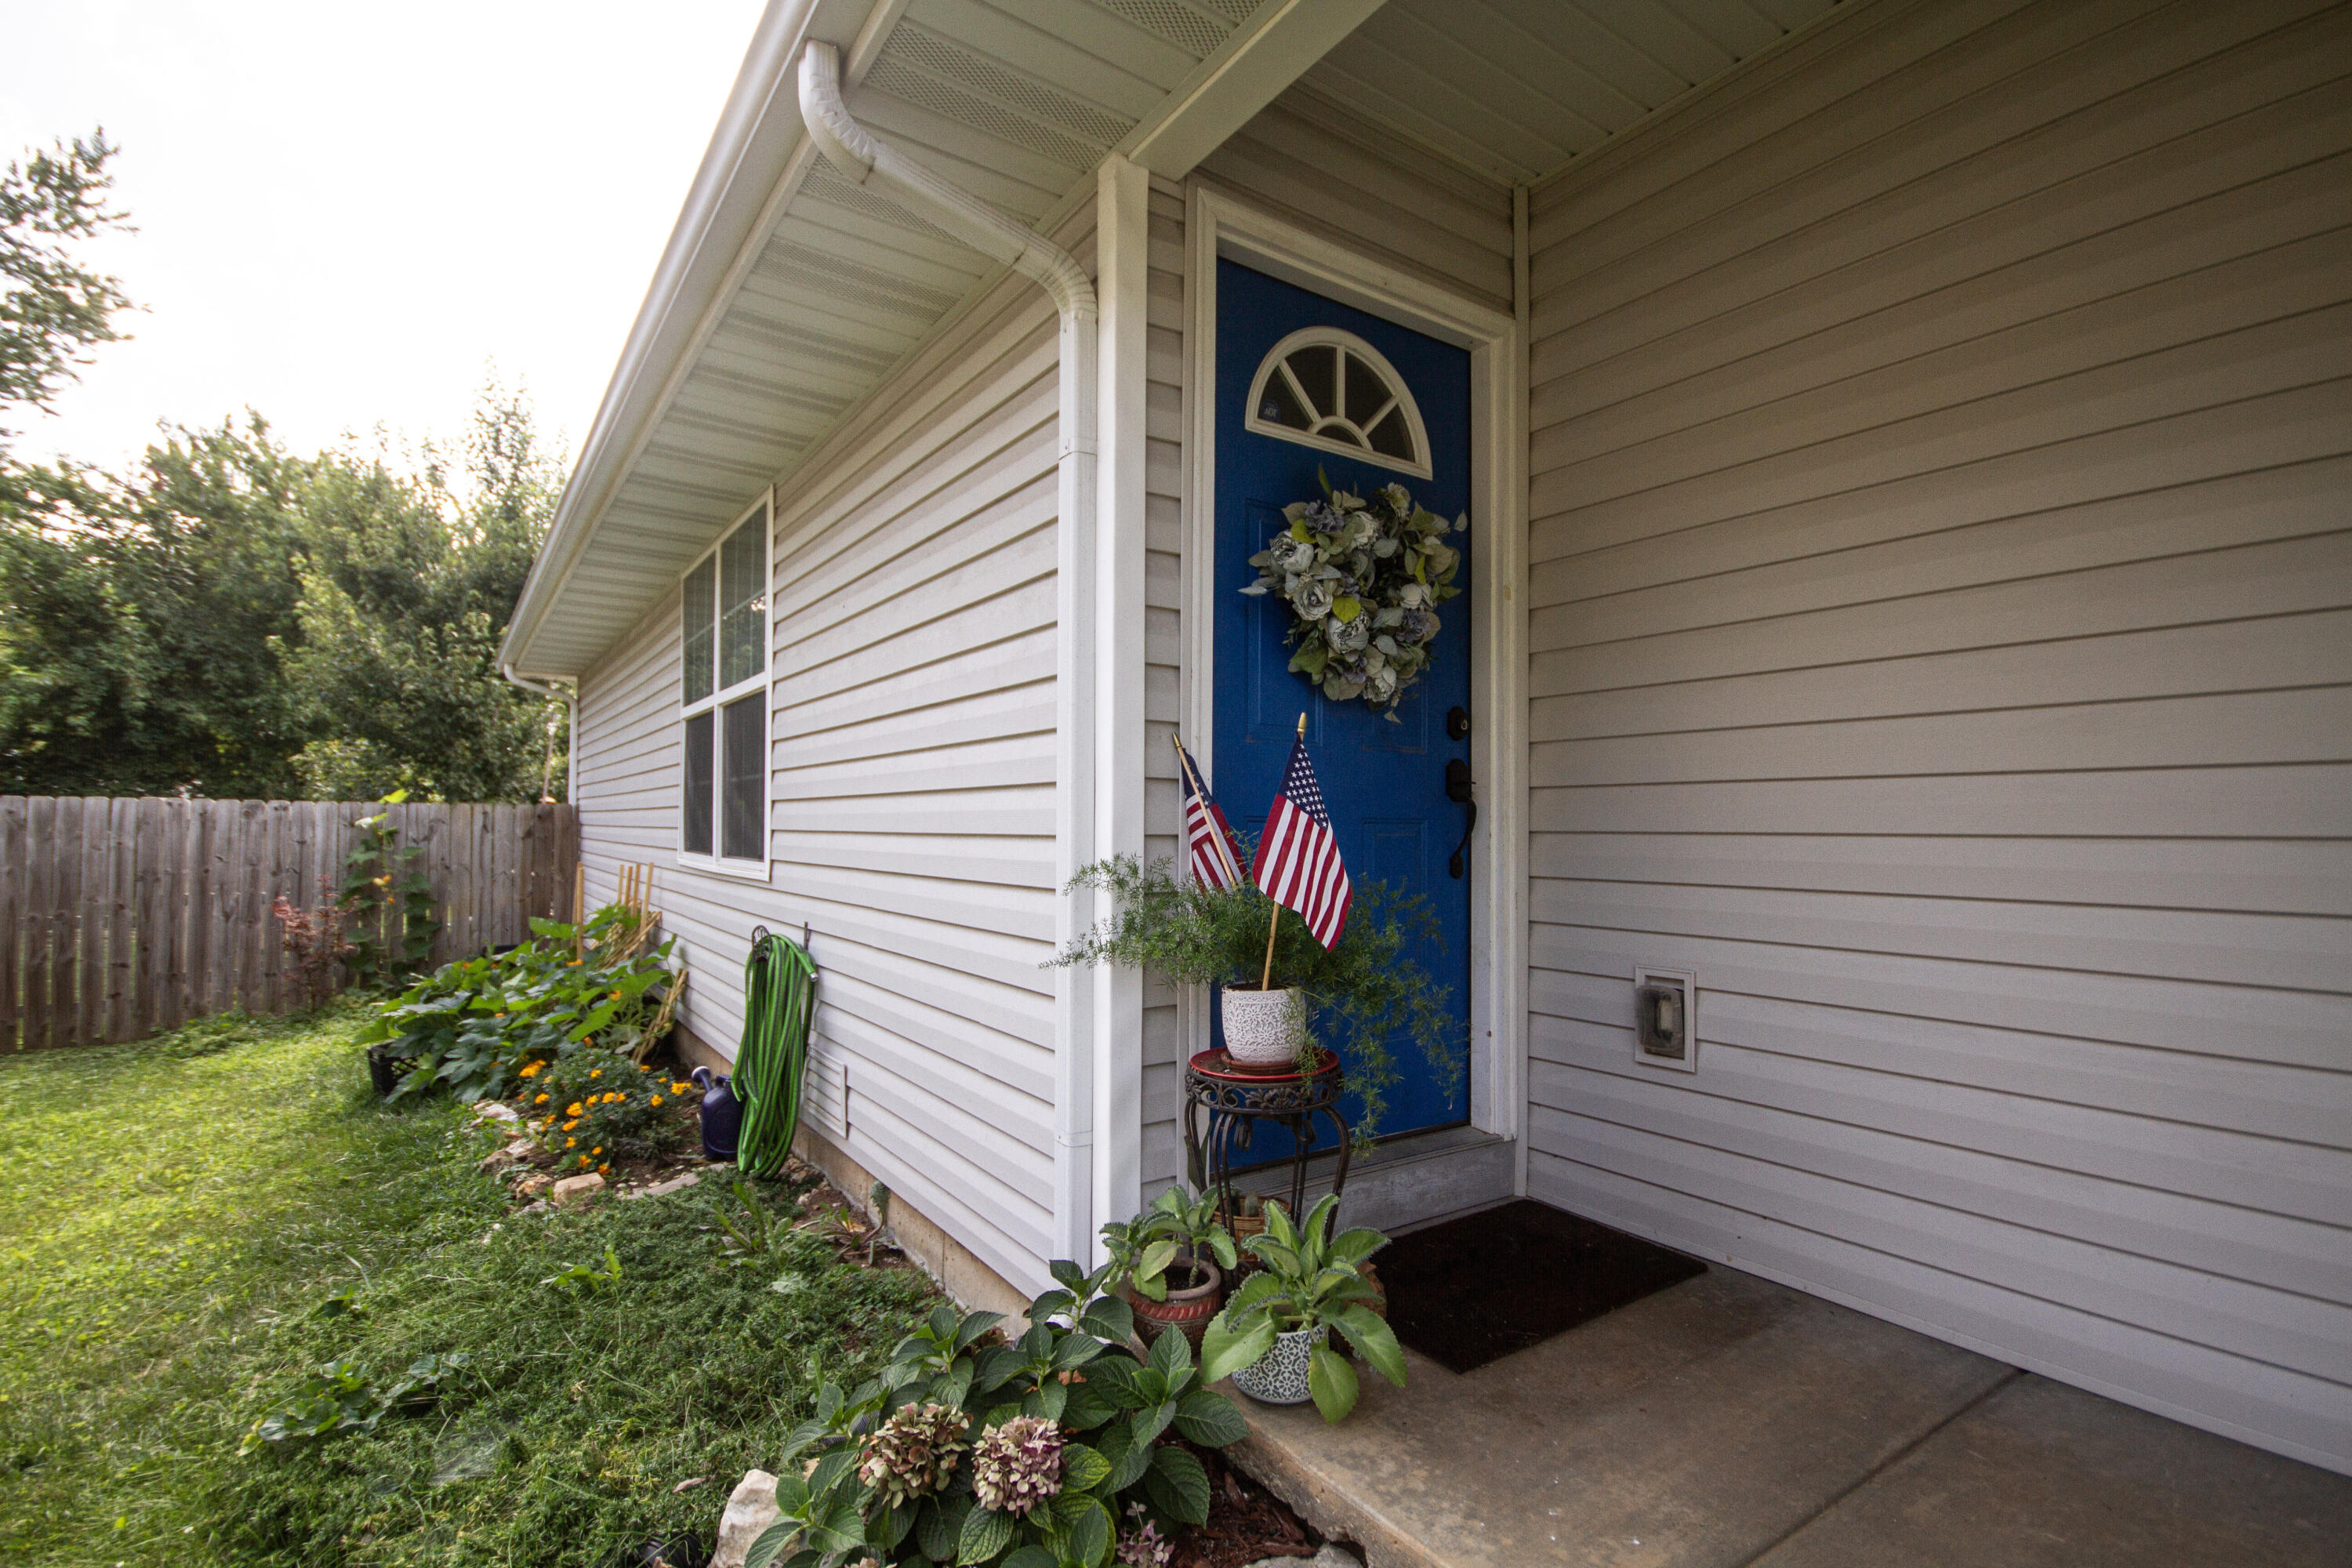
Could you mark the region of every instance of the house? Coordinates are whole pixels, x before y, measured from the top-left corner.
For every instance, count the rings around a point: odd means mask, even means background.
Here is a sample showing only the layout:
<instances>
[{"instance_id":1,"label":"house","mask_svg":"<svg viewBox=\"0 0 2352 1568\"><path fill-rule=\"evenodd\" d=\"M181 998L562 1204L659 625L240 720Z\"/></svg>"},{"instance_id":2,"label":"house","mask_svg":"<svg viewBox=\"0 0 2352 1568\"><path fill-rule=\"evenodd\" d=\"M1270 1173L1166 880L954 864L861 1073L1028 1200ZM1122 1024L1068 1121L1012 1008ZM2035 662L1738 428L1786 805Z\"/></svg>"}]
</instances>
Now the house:
<instances>
[{"instance_id":1,"label":"house","mask_svg":"<svg viewBox=\"0 0 2352 1568\"><path fill-rule=\"evenodd\" d=\"M1357 874L1402 880L1439 905L1471 1048L1465 1092L1424 1094L1361 1176L1362 1202L1397 1224L1525 1194L2173 1417L2338 1470L2352 1470L2352 5L2099 0L775 0L764 15L510 629L509 673L576 694L574 790L593 889L645 860L695 973L684 1016L700 1048L725 1057L740 1031L739 968L755 926L807 931L823 972L810 1119L819 1154L886 1182L899 1222L968 1294L1023 1295L1181 1170L1180 1065L1211 1038L1207 1002L1139 975L1041 966L1098 911L1068 874L1108 855L1175 853L1179 731L1238 819L1259 812L1302 710ZM1279 611L1241 595L1273 508L1311 496L1316 469L1467 514L1466 564L1440 657L1391 727L1285 670ZM1679 1063L1634 1046L1635 970L1688 976L1695 1043ZM1446 763L1468 764L1476 816L1444 791Z\"/></svg>"}]
</instances>

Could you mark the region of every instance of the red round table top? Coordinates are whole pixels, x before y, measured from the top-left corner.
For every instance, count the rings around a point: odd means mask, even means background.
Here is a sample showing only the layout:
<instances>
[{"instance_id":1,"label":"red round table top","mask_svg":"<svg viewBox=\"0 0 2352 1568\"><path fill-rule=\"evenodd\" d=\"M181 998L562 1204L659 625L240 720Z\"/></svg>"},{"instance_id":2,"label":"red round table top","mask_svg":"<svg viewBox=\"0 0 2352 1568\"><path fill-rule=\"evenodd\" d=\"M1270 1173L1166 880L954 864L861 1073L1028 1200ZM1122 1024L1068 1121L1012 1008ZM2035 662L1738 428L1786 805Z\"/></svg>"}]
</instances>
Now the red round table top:
<instances>
[{"instance_id":1,"label":"red round table top","mask_svg":"<svg viewBox=\"0 0 2352 1568\"><path fill-rule=\"evenodd\" d=\"M1311 1073L1302 1074L1294 1069L1269 1071L1235 1063L1225 1049L1215 1049L1196 1054L1189 1061L1190 1071L1202 1077L1236 1082L1263 1082L1319 1077L1337 1069L1339 1064L1336 1054L1327 1048L1318 1047L1320 1065Z\"/></svg>"}]
</instances>

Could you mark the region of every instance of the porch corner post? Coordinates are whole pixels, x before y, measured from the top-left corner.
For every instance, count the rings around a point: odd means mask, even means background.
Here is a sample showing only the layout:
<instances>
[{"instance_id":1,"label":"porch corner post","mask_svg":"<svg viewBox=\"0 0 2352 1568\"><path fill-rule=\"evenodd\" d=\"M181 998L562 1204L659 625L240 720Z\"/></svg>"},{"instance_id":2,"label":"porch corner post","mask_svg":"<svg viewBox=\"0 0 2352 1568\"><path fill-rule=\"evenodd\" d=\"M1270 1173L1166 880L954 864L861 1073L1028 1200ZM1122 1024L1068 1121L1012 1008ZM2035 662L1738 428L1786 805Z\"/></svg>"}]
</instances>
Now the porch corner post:
<instances>
[{"instance_id":1,"label":"porch corner post","mask_svg":"<svg viewBox=\"0 0 2352 1568\"><path fill-rule=\"evenodd\" d=\"M1146 169L1114 153L1097 169L1096 289L1099 306L1097 521L1096 531L1095 821L1097 857L1143 856L1146 847L1146 683L1148 255L1150 175ZM1104 966L1092 972L1095 1040L1093 1173L1097 1220L1123 1219L1141 1206L1143 976L1134 970Z\"/></svg>"}]
</instances>

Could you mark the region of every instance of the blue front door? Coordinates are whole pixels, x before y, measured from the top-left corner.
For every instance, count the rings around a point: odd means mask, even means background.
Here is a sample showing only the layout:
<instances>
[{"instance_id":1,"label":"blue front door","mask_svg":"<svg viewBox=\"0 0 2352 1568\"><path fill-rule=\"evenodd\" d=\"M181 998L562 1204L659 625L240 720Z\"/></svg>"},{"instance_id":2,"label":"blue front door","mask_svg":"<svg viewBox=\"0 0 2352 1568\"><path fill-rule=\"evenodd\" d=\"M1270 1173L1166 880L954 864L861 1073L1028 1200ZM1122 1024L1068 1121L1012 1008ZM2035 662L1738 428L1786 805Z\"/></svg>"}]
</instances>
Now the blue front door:
<instances>
[{"instance_id":1,"label":"blue front door","mask_svg":"<svg viewBox=\"0 0 2352 1568\"><path fill-rule=\"evenodd\" d=\"M1413 955L1448 989L1467 1053L1470 890L1466 856L1456 877L1448 865L1468 819L1445 789L1448 761L1469 759L1469 741L1448 736L1477 718L1470 713L1470 534L1448 536L1465 554L1455 582L1466 591L1443 606L1432 664L1396 710L1397 723L1363 700L1331 701L1288 667L1288 610L1275 597L1240 594L1257 575L1247 560L1286 527L1283 507L1318 497L1318 468L1334 487L1361 493L1402 482L1423 506L1451 520L1468 507L1471 363L1466 352L1231 261L1219 261L1217 296L1213 790L1237 825L1255 837L1277 784L1303 711L1310 753L1353 881L1385 881L1429 900L1444 939ZM1376 1131L1382 1137L1468 1121L1467 1064L1450 1088L1407 1038L1390 1044L1401 1076ZM1271 352L1286 342L1287 374L1271 373L1254 407L1251 395ZM1410 400L1382 382L1401 377ZM1283 1156L1286 1148L1259 1148L1260 1158ZM1418 404L1418 430L1403 402Z\"/></svg>"}]
</instances>

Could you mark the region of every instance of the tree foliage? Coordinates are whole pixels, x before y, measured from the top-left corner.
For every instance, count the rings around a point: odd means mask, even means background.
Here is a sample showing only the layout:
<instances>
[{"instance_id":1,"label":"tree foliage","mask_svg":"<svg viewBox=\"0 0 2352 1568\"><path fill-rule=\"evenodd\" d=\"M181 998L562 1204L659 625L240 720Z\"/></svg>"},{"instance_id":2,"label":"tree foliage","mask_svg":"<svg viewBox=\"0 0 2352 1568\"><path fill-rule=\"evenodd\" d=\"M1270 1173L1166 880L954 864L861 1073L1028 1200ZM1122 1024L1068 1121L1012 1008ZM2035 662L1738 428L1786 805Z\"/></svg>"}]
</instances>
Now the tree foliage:
<instances>
[{"instance_id":1,"label":"tree foliage","mask_svg":"<svg viewBox=\"0 0 2352 1568\"><path fill-rule=\"evenodd\" d=\"M115 279L78 264L68 246L124 226L122 214L108 210L104 199L112 181L105 167L116 151L101 131L31 153L0 173L0 409L14 405L46 408L95 344L121 337L112 319L131 303ZM0 448L4 448L9 430L0 426Z\"/></svg>"},{"instance_id":2,"label":"tree foliage","mask_svg":"<svg viewBox=\"0 0 2352 1568\"><path fill-rule=\"evenodd\" d=\"M496 652L551 509L555 487L526 404L492 391L453 463L427 447L415 471L355 444L307 459L289 454L257 416L209 430L174 430L124 478L70 465L0 468L0 791L370 799L404 787L416 799L533 800L562 766L560 708L500 679Z\"/></svg>"}]
</instances>

